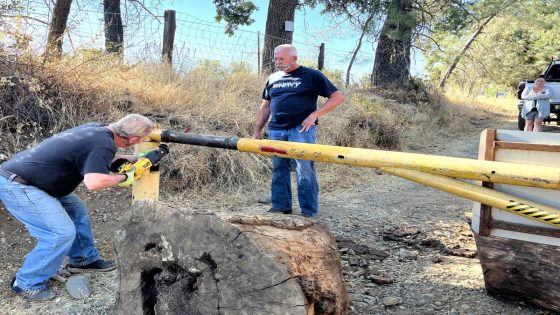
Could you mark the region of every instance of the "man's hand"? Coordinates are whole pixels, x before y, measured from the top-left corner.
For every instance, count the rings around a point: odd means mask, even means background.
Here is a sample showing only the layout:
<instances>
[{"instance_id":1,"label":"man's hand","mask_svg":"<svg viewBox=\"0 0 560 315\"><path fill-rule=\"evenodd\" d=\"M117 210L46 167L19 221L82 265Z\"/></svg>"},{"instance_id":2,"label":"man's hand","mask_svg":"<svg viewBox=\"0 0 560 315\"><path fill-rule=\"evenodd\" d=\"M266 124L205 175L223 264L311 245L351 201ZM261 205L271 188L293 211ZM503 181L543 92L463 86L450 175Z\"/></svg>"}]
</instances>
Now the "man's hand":
<instances>
[{"instance_id":1,"label":"man's hand","mask_svg":"<svg viewBox=\"0 0 560 315\"><path fill-rule=\"evenodd\" d=\"M314 126L319 116L314 112L315 113L311 113L302 123L303 128L298 131L300 132L306 132L312 127L310 126Z\"/></svg>"},{"instance_id":2,"label":"man's hand","mask_svg":"<svg viewBox=\"0 0 560 315\"><path fill-rule=\"evenodd\" d=\"M126 179L117 184L117 186L124 187L128 187L134 184L134 168L132 168L132 169L125 173L120 175L126 175Z\"/></svg>"},{"instance_id":3,"label":"man's hand","mask_svg":"<svg viewBox=\"0 0 560 315\"><path fill-rule=\"evenodd\" d=\"M258 130L255 130L253 133L253 138L256 139L260 139L258 140L262 139L262 131Z\"/></svg>"}]
</instances>

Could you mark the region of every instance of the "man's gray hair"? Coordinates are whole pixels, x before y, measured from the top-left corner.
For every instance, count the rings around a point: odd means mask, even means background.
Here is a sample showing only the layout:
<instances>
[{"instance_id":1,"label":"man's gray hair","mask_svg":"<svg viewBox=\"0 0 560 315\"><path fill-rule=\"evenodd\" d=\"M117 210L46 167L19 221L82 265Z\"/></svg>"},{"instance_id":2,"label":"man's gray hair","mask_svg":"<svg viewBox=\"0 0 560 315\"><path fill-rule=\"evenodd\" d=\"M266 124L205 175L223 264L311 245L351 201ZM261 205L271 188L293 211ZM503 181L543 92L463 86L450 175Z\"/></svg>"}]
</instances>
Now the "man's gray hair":
<instances>
[{"instance_id":1,"label":"man's gray hair","mask_svg":"<svg viewBox=\"0 0 560 315\"><path fill-rule=\"evenodd\" d=\"M292 56L296 56L298 55L296 47L290 44L281 44L274 49L274 53L281 51L288 50L289 55Z\"/></svg>"},{"instance_id":2,"label":"man's gray hair","mask_svg":"<svg viewBox=\"0 0 560 315\"><path fill-rule=\"evenodd\" d=\"M110 124L108 127L115 132L118 136L126 138L135 137L142 137L146 136L155 128L155 124L148 118L144 116L137 114L130 114L115 122Z\"/></svg>"}]
</instances>

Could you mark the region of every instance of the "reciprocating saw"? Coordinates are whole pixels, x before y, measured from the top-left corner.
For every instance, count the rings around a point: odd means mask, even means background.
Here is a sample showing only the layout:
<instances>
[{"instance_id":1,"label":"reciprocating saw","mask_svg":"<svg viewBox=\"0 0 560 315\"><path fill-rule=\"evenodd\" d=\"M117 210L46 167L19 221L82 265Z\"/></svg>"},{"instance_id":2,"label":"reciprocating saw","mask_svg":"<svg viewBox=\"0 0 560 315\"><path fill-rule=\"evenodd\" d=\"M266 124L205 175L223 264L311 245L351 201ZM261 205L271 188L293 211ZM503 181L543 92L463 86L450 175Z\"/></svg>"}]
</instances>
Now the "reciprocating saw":
<instances>
[{"instance_id":1,"label":"reciprocating saw","mask_svg":"<svg viewBox=\"0 0 560 315\"><path fill-rule=\"evenodd\" d=\"M132 163L125 159L118 159L114 161L111 165L111 172L120 174L124 174L134 169L134 179L137 180L145 171L149 170L152 166L156 166L163 157L169 153L168 147L164 144L160 144L158 148L154 150L146 152L144 155L140 156L136 162Z\"/></svg>"}]
</instances>

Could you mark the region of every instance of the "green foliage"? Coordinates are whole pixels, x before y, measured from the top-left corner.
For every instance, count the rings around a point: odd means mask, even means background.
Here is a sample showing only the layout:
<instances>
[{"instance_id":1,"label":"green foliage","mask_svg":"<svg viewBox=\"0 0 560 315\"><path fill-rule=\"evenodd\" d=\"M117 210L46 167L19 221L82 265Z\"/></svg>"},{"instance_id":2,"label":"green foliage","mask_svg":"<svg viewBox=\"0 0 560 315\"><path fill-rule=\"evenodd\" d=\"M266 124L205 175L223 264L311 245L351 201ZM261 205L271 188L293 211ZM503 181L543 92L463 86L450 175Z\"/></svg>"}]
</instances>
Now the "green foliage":
<instances>
[{"instance_id":1,"label":"green foliage","mask_svg":"<svg viewBox=\"0 0 560 315\"><path fill-rule=\"evenodd\" d=\"M344 82L343 80L344 76L344 72L340 69L336 69L332 70L328 69L323 69L322 71L325 76L336 86L340 88L340 87L344 86Z\"/></svg>"},{"instance_id":2,"label":"green foliage","mask_svg":"<svg viewBox=\"0 0 560 315\"><path fill-rule=\"evenodd\" d=\"M490 94L497 90L514 90L521 79L533 79L544 70L552 57L559 58L560 44L560 35L555 28L560 22L560 2L553 0L528 0L511 5L500 11L496 17L487 25L483 32L470 47L458 64L448 83L457 88L474 93L485 92ZM441 78L445 70L478 27L478 23L473 20L467 24L465 28L443 28L435 29L430 40L423 41L422 46L426 50L427 72L429 81L436 82ZM479 1L468 8L481 19L487 15L492 6L496 6L504 2L495 0Z\"/></svg>"},{"instance_id":3,"label":"green foliage","mask_svg":"<svg viewBox=\"0 0 560 315\"><path fill-rule=\"evenodd\" d=\"M235 62L230 65L230 71L231 75L243 75L247 74L252 73L251 65L247 62L243 61L239 62Z\"/></svg>"},{"instance_id":4,"label":"green foliage","mask_svg":"<svg viewBox=\"0 0 560 315\"><path fill-rule=\"evenodd\" d=\"M206 77L223 77L227 73L227 69L221 65L219 60L203 59L197 65L192 71L191 74L202 75Z\"/></svg>"},{"instance_id":5,"label":"green foliage","mask_svg":"<svg viewBox=\"0 0 560 315\"><path fill-rule=\"evenodd\" d=\"M249 25L253 23L254 19L249 18L253 12L258 9L252 1L234 0L213 0L216 7L216 12L217 14L215 18L219 22L223 20L227 23L226 30L226 34L232 36L239 25Z\"/></svg>"}]
</instances>

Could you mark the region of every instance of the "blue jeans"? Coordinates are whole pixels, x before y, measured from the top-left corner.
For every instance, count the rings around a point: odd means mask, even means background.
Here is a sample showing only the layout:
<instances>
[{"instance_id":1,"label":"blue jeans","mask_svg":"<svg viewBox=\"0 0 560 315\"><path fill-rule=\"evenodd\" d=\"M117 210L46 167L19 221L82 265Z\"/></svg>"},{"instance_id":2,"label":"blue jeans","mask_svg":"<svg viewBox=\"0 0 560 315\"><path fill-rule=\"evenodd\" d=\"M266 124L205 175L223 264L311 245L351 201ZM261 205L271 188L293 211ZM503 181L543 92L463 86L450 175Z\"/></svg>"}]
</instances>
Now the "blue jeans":
<instances>
[{"instance_id":1,"label":"blue jeans","mask_svg":"<svg viewBox=\"0 0 560 315\"><path fill-rule=\"evenodd\" d=\"M294 159L296 167L296 171L298 192L298 198L301 212L315 216L318 212L318 196L319 190L313 161ZM271 196L272 208L280 210L292 209L291 176L291 163L292 159L272 157L273 170L272 175ZM312 126L307 132L300 132L302 125L288 130L268 130L268 136L269 140L275 140L296 142L309 143L315 143L316 133L316 127Z\"/></svg>"},{"instance_id":2,"label":"blue jeans","mask_svg":"<svg viewBox=\"0 0 560 315\"><path fill-rule=\"evenodd\" d=\"M84 265L98 260L100 256L95 246L89 217L87 209L83 202L73 193L63 197L56 198L35 187L14 182L0 176L0 198L5 206L12 215L26 226L31 236L37 239L36 247L26 255L22 267L16 272L17 285L22 288L29 289L43 289L50 278L57 274L65 256L69 256L69 264Z\"/></svg>"}]
</instances>

